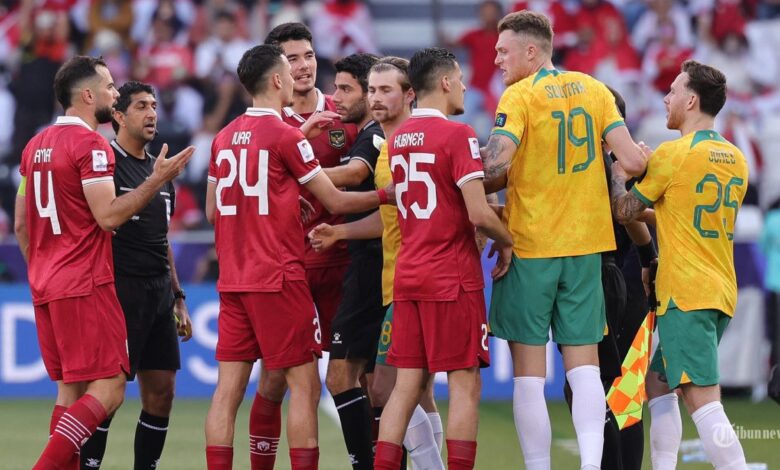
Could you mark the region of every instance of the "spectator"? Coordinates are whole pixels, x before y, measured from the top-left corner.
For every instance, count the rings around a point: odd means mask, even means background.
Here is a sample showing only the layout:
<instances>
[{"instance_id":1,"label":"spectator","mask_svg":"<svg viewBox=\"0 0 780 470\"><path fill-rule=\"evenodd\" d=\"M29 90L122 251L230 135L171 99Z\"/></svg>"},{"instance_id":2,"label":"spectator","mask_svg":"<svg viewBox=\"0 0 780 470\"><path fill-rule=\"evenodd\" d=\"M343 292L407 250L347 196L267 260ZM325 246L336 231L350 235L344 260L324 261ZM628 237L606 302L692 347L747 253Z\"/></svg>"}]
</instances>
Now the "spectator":
<instances>
[{"instance_id":1,"label":"spectator","mask_svg":"<svg viewBox=\"0 0 780 470\"><path fill-rule=\"evenodd\" d=\"M310 25L318 57L318 87L323 90L332 89L332 85L335 75L334 63L344 57L355 53L364 52L378 54L378 49L372 35L374 30L369 10L362 0L326 0L320 9L312 16Z\"/></svg>"},{"instance_id":2,"label":"spectator","mask_svg":"<svg viewBox=\"0 0 780 470\"><path fill-rule=\"evenodd\" d=\"M197 47L195 55L195 71L198 78L214 77L220 79L225 73L235 75L238 64L245 51L250 48L251 44L240 36L235 14L227 10L222 10L215 14L213 23L210 28L212 35Z\"/></svg>"},{"instance_id":3,"label":"spectator","mask_svg":"<svg viewBox=\"0 0 780 470\"><path fill-rule=\"evenodd\" d=\"M51 122L55 108L55 99L52 85L55 74L66 57L72 51L68 41L69 27L67 14L61 11L47 10L35 10L26 6L20 12L20 29L23 33L20 39L21 55L21 64L10 86L16 103L24 103L24 106L17 106L14 116L13 156L20 158L23 148L39 128Z\"/></svg>"},{"instance_id":4,"label":"spectator","mask_svg":"<svg viewBox=\"0 0 780 470\"><path fill-rule=\"evenodd\" d=\"M94 35L93 44L93 48L89 51L89 55L102 57L111 71L113 77L118 88L122 84L130 80L132 72L132 56L119 34L109 29L103 29Z\"/></svg>"},{"instance_id":5,"label":"spectator","mask_svg":"<svg viewBox=\"0 0 780 470\"><path fill-rule=\"evenodd\" d=\"M490 116L494 115L500 94L500 90L496 93L493 85L497 70L494 62L495 58L495 46L498 39L497 25L503 15L501 3L495 0L485 0L478 5L478 14L480 21L479 27L466 32L456 41L451 41L444 37L440 38L449 47L462 47L466 49L471 70L470 78L465 97L465 114L461 116L461 120L474 126L475 117L480 113L486 113ZM489 124L486 129L477 129L478 136L485 139L489 130Z\"/></svg>"},{"instance_id":6,"label":"spectator","mask_svg":"<svg viewBox=\"0 0 780 470\"><path fill-rule=\"evenodd\" d=\"M233 0L212 0L206 1L196 8L194 21L189 31L189 39L190 43L197 46L209 38L209 35L213 33L213 28L218 21L220 16L226 13L233 17L233 23L234 33L238 38L247 39L249 36L249 29L247 23L248 13L245 7ZM267 0L261 3L267 3Z\"/></svg>"},{"instance_id":7,"label":"spectator","mask_svg":"<svg viewBox=\"0 0 780 470\"><path fill-rule=\"evenodd\" d=\"M149 83L159 88L164 88L171 85L177 81L182 81L191 75L193 70L193 61L192 54L189 48L175 40L176 34L182 26L175 17L167 17L161 14L154 16L151 41L139 49L136 58L136 76L138 80Z\"/></svg>"},{"instance_id":8,"label":"spectator","mask_svg":"<svg viewBox=\"0 0 780 470\"><path fill-rule=\"evenodd\" d=\"M780 17L780 0L762 0L758 3L756 11L757 13L757 18L761 20L767 20L774 19Z\"/></svg>"},{"instance_id":9,"label":"spectator","mask_svg":"<svg viewBox=\"0 0 780 470\"><path fill-rule=\"evenodd\" d=\"M679 45L676 38L675 24L668 19L660 22L657 39L648 49L645 55L642 67L645 78L651 84L655 93L652 101L657 102L660 110L662 105L661 97L668 93L672 82L680 72L682 63L694 54L691 48Z\"/></svg>"},{"instance_id":10,"label":"spectator","mask_svg":"<svg viewBox=\"0 0 780 470\"><path fill-rule=\"evenodd\" d=\"M674 0L649 0L650 8L639 18L632 33L632 41L635 48L642 53L655 41L659 39L659 30L661 25L667 22L674 24L677 44L682 47L693 48L694 40L690 17L686 10Z\"/></svg>"},{"instance_id":11,"label":"spectator","mask_svg":"<svg viewBox=\"0 0 780 470\"><path fill-rule=\"evenodd\" d=\"M130 44L130 30L133 23L133 14L131 2L120 0L94 0L91 4L89 12L89 30L85 46L86 50L92 49L95 44L95 37L104 30L109 30L115 32L124 44Z\"/></svg>"}]
</instances>

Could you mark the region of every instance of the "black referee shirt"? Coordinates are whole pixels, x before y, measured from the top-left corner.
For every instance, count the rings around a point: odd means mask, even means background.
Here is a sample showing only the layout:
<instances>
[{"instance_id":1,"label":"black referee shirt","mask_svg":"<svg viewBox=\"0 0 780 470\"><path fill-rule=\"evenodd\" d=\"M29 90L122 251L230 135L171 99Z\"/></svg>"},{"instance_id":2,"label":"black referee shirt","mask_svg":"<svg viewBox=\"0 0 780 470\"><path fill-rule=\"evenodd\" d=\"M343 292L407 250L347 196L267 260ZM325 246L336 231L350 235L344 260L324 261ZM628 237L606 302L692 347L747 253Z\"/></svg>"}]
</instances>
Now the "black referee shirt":
<instances>
[{"instance_id":1,"label":"black referee shirt","mask_svg":"<svg viewBox=\"0 0 780 470\"><path fill-rule=\"evenodd\" d=\"M384 134L380 125L376 121L372 120L363 126L360 130L353 145L349 150L349 156L345 158L345 164L354 159L359 160L367 165L370 170L369 176L363 182L356 186L348 187L346 191L355 191L359 192L375 190L374 176L376 164L380 151L381 144L384 140ZM347 242L350 251L358 250L363 248L372 240L351 240ZM359 220L374 212L376 209L370 211L356 214L347 214L345 218L347 222Z\"/></svg>"},{"instance_id":2,"label":"black referee shirt","mask_svg":"<svg viewBox=\"0 0 780 470\"><path fill-rule=\"evenodd\" d=\"M117 229L112 241L115 274L121 276L146 277L155 277L167 274L170 268L168 261L168 242L167 237L169 222L175 208L175 191L172 183L168 181L145 208ZM142 160L128 154L114 139L111 143L115 156L114 182L117 198L139 186L152 174L155 158L145 151L146 158Z\"/></svg>"}]
</instances>

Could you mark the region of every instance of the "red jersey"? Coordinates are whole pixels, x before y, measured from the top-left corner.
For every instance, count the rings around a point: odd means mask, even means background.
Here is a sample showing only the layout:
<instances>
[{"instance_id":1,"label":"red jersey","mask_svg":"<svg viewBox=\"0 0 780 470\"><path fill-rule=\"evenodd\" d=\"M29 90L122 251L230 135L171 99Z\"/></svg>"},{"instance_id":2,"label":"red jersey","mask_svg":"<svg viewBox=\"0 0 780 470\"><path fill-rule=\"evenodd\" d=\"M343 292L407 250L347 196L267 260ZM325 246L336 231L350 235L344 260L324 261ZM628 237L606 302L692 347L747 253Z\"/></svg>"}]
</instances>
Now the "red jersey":
<instances>
[{"instance_id":1,"label":"red jersey","mask_svg":"<svg viewBox=\"0 0 780 470\"><path fill-rule=\"evenodd\" d=\"M397 260L394 284L394 300L413 301L455 301L461 289L468 291L481 290L484 286L480 258L475 240L475 227L471 224L463 197L459 188L470 180L484 177L477 138L472 128L464 124L450 121L436 109L415 109L412 115L388 140L388 152L398 205L398 218L402 240Z\"/></svg>"},{"instance_id":2,"label":"red jersey","mask_svg":"<svg viewBox=\"0 0 780 470\"><path fill-rule=\"evenodd\" d=\"M113 185L114 155L106 140L78 117L60 116L54 124L33 137L23 151L20 172L26 179L25 199L26 221L29 238L28 275L34 305L42 305L55 300L92 294L93 287L114 282L111 233L102 230L96 222L84 195L83 187L107 181Z\"/></svg>"},{"instance_id":3,"label":"red jersey","mask_svg":"<svg viewBox=\"0 0 780 470\"><path fill-rule=\"evenodd\" d=\"M326 128L321 134L310 141L316 157L324 168L336 167L348 160L348 152L355 140L358 132L357 127L352 124L345 124L336 119L332 127ZM307 237L303 240L306 248L305 264L307 269L346 265L349 261L346 241L341 241L325 252L319 253L314 251ZM301 187L301 195L311 203L315 211L309 222L304 228L305 236L312 229L323 222L332 225L344 224L344 217L340 215L331 215L324 207L307 189ZM314 113L298 114L288 107L283 110L282 115L285 122L293 127L299 127ZM318 100L316 111L320 112L325 110L335 112L336 108L332 101L331 96L325 95L318 90Z\"/></svg>"},{"instance_id":4,"label":"red jersey","mask_svg":"<svg viewBox=\"0 0 780 470\"><path fill-rule=\"evenodd\" d=\"M212 144L208 180L216 185L216 210L215 233L217 254L220 272L217 286L218 292L276 292L281 290L283 281L305 280L304 261L304 235L300 212L298 183L305 184L322 171L309 143L297 128L285 124L277 111L266 108L249 108L246 113L236 118L217 134Z\"/></svg>"},{"instance_id":5,"label":"red jersey","mask_svg":"<svg viewBox=\"0 0 780 470\"><path fill-rule=\"evenodd\" d=\"M498 32L494 30L487 31L484 29L474 29L466 33L459 39L458 43L462 46L468 49L470 62L472 67L470 82L471 86L485 92L490 93L491 80L498 70L494 64L495 55L493 52L498 39Z\"/></svg>"}]
</instances>

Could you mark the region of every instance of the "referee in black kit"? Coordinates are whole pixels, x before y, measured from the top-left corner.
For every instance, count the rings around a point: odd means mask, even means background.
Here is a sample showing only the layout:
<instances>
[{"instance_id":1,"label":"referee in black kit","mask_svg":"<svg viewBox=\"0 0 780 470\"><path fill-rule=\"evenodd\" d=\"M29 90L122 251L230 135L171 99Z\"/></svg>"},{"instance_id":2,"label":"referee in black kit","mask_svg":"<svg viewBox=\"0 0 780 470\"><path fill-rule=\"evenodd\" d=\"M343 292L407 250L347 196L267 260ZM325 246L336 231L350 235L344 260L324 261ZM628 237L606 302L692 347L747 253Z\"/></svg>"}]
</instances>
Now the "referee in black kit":
<instances>
[{"instance_id":1,"label":"referee in black kit","mask_svg":"<svg viewBox=\"0 0 780 470\"><path fill-rule=\"evenodd\" d=\"M117 294L125 315L127 329L131 381L137 373L142 404L142 408L136 429L134 449L135 455L134 470L157 468L165 441L174 394L175 372L181 367L177 335L188 341L192 334L191 323L176 274L172 252L167 239L169 222L175 206L175 193L173 184L169 182L145 208L116 230L112 242ZM112 124L117 136L111 143L116 159L114 179L117 197L132 190L146 180L152 173L155 159L144 147L155 138L157 121L155 93L150 85L132 81L119 88L120 96L114 109ZM82 448L80 457L82 470L99 468L104 455L110 416Z\"/></svg>"}]
</instances>

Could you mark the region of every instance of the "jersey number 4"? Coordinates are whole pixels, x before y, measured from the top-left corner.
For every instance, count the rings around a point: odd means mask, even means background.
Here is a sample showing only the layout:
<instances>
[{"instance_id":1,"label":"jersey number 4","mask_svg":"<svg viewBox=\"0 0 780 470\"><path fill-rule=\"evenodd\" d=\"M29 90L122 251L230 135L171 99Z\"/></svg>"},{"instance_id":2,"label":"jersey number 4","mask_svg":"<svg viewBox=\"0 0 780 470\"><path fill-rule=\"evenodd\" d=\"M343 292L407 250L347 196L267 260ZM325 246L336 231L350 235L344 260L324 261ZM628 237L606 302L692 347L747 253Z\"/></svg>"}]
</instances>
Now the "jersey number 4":
<instances>
[{"instance_id":1,"label":"jersey number 4","mask_svg":"<svg viewBox=\"0 0 780 470\"><path fill-rule=\"evenodd\" d=\"M38 213L41 218L49 218L51 223L53 234L58 236L62 233L57 212L52 175L52 171L46 171L47 185L47 205L43 207L41 195L41 171L33 171L33 182L35 201Z\"/></svg>"},{"instance_id":2,"label":"jersey number 4","mask_svg":"<svg viewBox=\"0 0 780 470\"><path fill-rule=\"evenodd\" d=\"M407 192L410 183L417 182L423 183L426 186L428 203L426 208L421 207L418 201L415 201L409 206L417 219L430 219L430 218L437 206L436 186L429 173L424 171L419 170L417 165L421 163L428 164L434 164L435 160L435 155L431 153L409 153L409 163L400 155L393 156L391 160L391 172L395 172L396 167L402 168L404 173L404 179L396 185L396 196L398 209L404 219L407 219L407 209L404 204L402 198L403 193Z\"/></svg>"},{"instance_id":3,"label":"jersey number 4","mask_svg":"<svg viewBox=\"0 0 780 470\"><path fill-rule=\"evenodd\" d=\"M268 168L269 154L267 150L260 150L257 156L258 162L257 166L258 170L257 182L253 185L249 185L247 181L247 167L248 153L247 149L240 149L237 162L235 153L230 149L223 149L217 154L216 163L218 167L224 160L228 163L229 171L227 176L219 179L216 189L216 206L222 216L232 216L237 214L237 206L224 204L222 198L222 192L226 189L233 187L237 176L245 197L258 197L258 215L269 215L268 188Z\"/></svg>"}]
</instances>

